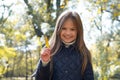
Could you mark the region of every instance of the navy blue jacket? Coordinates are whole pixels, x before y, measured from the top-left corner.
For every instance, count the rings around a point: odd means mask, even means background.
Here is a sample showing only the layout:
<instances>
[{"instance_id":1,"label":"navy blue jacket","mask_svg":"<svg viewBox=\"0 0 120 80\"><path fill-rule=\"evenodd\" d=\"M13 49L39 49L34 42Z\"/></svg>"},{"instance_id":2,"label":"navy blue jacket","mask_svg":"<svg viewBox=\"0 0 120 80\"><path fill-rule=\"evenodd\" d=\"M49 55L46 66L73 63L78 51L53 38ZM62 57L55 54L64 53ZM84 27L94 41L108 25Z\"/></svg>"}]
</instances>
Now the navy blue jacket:
<instances>
[{"instance_id":1,"label":"navy blue jacket","mask_svg":"<svg viewBox=\"0 0 120 80\"><path fill-rule=\"evenodd\" d=\"M74 45L68 46L70 47L64 47L66 46L62 45L59 51L54 55L52 59L47 65L43 67L42 64L41 59L38 65L37 72L36 70L35 80L94 80L94 78L92 66L90 62L88 60L87 66L85 70L83 77L81 73L82 64L81 66L82 62L82 58L79 51L76 49ZM51 69L51 64L52 62L52 66L53 66ZM52 71L50 70L52 69Z\"/></svg>"}]
</instances>

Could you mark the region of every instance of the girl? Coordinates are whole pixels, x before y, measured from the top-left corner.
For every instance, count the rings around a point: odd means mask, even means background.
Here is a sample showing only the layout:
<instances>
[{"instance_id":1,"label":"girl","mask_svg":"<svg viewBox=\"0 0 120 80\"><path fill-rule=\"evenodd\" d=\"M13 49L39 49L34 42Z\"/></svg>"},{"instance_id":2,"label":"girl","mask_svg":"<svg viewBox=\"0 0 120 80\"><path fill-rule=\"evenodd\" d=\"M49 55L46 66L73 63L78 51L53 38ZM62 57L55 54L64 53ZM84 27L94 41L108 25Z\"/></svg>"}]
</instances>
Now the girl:
<instances>
[{"instance_id":1,"label":"girl","mask_svg":"<svg viewBox=\"0 0 120 80\"><path fill-rule=\"evenodd\" d=\"M92 65L91 61L91 57L90 53L85 44L83 37L83 26L80 17L78 13L74 11L65 11L59 16L56 24L55 29L52 36L50 40L50 48L46 48L42 49L41 54L41 59L38 65L38 66L35 77L36 80L94 80Z\"/></svg>"}]
</instances>

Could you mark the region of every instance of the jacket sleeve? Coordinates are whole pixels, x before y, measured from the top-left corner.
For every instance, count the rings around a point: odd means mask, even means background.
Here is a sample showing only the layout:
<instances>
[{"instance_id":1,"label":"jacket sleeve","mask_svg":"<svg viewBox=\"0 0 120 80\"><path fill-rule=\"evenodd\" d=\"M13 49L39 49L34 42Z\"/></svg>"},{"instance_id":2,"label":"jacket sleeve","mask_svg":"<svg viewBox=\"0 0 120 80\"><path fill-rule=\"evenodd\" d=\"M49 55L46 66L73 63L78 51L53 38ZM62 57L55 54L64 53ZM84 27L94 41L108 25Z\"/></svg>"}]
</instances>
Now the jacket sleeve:
<instances>
[{"instance_id":1,"label":"jacket sleeve","mask_svg":"<svg viewBox=\"0 0 120 80\"><path fill-rule=\"evenodd\" d=\"M93 71L92 64L88 61L84 75L84 79L82 80L94 80L94 75Z\"/></svg>"},{"instance_id":2,"label":"jacket sleeve","mask_svg":"<svg viewBox=\"0 0 120 80\"><path fill-rule=\"evenodd\" d=\"M49 80L50 72L50 61L46 66L42 66L42 61L40 60L38 64L38 67L35 74L35 80Z\"/></svg>"}]
</instances>

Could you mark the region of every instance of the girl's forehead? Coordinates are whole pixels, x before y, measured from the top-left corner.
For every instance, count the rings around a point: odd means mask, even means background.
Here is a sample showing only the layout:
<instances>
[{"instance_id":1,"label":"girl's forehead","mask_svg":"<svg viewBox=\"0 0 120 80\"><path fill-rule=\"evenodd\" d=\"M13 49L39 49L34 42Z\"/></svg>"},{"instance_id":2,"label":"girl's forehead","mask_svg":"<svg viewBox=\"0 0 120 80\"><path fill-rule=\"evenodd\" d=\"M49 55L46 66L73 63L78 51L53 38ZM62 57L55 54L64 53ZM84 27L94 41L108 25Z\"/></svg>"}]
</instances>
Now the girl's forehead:
<instances>
[{"instance_id":1,"label":"girl's forehead","mask_svg":"<svg viewBox=\"0 0 120 80\"><path fill-rule=\"evenodd\" d=\"M63 26L71 25L72 26L77 26L77 23L74 21L76 20L74 20L70 18L68 19L63 22Z\"/></svg>"}]
</instances>

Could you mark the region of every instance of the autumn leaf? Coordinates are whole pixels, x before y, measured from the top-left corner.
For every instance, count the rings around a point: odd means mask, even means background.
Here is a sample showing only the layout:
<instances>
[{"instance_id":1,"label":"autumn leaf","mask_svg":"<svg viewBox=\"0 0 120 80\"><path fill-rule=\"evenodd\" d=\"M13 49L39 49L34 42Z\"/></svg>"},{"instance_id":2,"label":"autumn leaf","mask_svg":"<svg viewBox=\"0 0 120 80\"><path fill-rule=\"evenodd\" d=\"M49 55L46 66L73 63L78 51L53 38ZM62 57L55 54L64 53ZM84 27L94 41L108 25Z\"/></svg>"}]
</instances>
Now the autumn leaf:
<instances>
[{"instance_id":1,"label":"autumn leaf","mask_svg":"<svg viewBox=\"0 0 120 80\"><path fill-rule=\"evenodd\" d=\"M60 8L64 8L65 6L66 5L61 5Z\"/></svg>"},{"instance_id":2,"label":"autumn leaf","mask_svg":"<svg viewBox=\"0 0 120 80\"><path fill-rule=\"evenodd\" d=\"M49 48L50 48L50 47L47 36L44 35L45 43L46 47Z\"/></svg>"}]
</instances>

